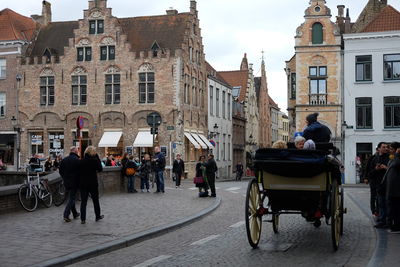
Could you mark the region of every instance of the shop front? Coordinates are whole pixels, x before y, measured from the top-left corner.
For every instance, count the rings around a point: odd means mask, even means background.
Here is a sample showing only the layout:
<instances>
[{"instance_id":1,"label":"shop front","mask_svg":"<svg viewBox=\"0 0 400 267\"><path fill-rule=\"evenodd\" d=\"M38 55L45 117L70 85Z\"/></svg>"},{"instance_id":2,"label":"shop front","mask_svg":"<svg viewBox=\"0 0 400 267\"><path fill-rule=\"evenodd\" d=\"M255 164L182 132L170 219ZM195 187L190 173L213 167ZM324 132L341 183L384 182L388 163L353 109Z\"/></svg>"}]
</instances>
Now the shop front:
<instances>
[{"instance_id":1,"label":"shop front","mask_svg":"<svg viewBox=\"0 0 400 267\"><path fill-rule=\"evenodd\" d=\"M121 157L124 151L123 142L122 131L105 131L102 136L99 142L98 147L100 148L104 148L104 155L102 156L108 156L112 155L113 157L117 159Z\"/></svg>"},{"instance_id":2,"label":"shop front","mask_svg":"<svg viewBox=\"0 0 400 267\"><path fill-rule=\"evenodd\" d=\"M53 159L57 157L59 155L63 155L64 153L64 132L58 131L56 132L49 132L48 134L49 144L48 155L52 157Z\"/></svg>"},{"instance_id":3,"label":"shop front","mask_svg":"<svg viewBox=\"0 0 400 267\"><path fill-rule=\"evenodd\" d=\"M148 154L153 155L154 151L153 152L154 143L156 143L157 143L157 135L154 135L154 142L153 141L153 136L150 132L150 129L146 129L144 130L139 130L137 135L132 146L133 146L133 154L141 159L142 159L144 154Z\"/></svg>"},{"instance_id":4,"label":"shop front","mask_svg":"<svg viewBox=\"0 0 400 267\"><path fill-rule=\"evenodd\" d=\"M10 132L0 132L0 159L2 164L0 164L0 170L8 168L15 165L16 155L16 133Z\"/></svg>"}]
</instances>

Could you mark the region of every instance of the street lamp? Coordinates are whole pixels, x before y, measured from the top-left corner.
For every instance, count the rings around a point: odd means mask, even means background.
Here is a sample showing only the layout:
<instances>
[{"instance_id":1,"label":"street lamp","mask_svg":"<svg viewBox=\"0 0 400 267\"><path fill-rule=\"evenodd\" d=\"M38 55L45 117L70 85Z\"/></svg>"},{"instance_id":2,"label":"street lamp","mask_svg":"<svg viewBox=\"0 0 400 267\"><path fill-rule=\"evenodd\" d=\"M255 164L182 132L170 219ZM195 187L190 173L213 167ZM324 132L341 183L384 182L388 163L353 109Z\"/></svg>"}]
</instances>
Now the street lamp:
<instances>
[{"instance_id":1,"label":"street lamp","mask_svg":"<svg viewBox=\"0 0 400 267\"><path fill-rule=\"evenodd\" d=\"M213 127L214 131L210 131L209 134L209 139L214 138L218 135L218 131L217 133L219 127L218 126L216 122L215 125Z\"/></svg>"},{"instance_id":2,"label":"street lamp","mask_svg":"<svg viewBox=\"0 0 400 267\"><path fill-rule=\"evenodd\" d=\"M16 117L13 116L11 120L15 131L17 132L17 156L17 171L19 170L20 164L20 133L21 129L19 126L19 96L20 82L22 78L23 77L19 74L17 74L16 77L17 84L16 93Z\"/></svg>"}]
</instances>

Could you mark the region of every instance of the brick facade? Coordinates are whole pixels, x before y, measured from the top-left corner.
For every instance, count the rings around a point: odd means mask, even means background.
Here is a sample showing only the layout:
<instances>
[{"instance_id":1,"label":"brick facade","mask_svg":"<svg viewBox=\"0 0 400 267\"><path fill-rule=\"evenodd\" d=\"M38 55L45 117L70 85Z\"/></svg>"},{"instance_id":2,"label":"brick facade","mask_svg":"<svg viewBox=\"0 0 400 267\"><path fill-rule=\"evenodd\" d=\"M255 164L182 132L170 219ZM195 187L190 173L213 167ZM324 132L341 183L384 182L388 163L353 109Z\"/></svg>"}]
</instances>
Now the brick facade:
<instances>
[{"instance_id":1,"label":"brick facade","mask_svg":"<svg viewBox=\"0 0 400 267\"><path fill-rule=\"evenodd\" d=\"M118 19L112 15L112 9L107 7L105 0L89 1L89 8L84 11L84 17L78 21L66 22L50 22L42 28L37 37L37 42L32 45L30 56L21 59L20 72L23 77L20 93L20 116L26 129L22 135L21 147L24 160L32 153L30 135L37 133L42 135L44 155L48 155L50 144L49 136L53 133L64 133L64 155L73 143L77 116L85 117L84 131L88 133L86 137L96 147L104 131L119 130L123 133L120 143L120 147L132 146L139 129L149 129L145 117L154 110L162 115L162 123L158 131L157 144L168 147L167 157L173 156L169 148L171 143L177 143L174 153L182 153L190 171L192 164L189 155L193 149L187 143L183 134L186 129L207 133L207 117L206 76L204 54L195 1L190 1L190 13L179 13L174 10L169 10L167 15ZM154 103L139 103L139 73L154 73L155 80L154 84L155 90ZM120 104L105 104L105 79L108 74L117 74L120 78ZM72 105L72 76L86 76L87 84L87 103L83 105ZM54 76L55 99L53 105L40 105L40 77ZM54 37L56 27L63 31L72 33L65 44L60 44L60 40L54 40L51 44L55 47L49 47L39 41L47 40L45 34ZM101 45L115 47L115 59L107 60L100 60ZM91 61L77 61L77 48L91 47ZM104 21L104 33L89 34L90 21ZM152 30L137 33L133 30L141 26ZM161 35L166 31L176 36ZM47 58L46 50L50 51L51 57ZM100 152L104 157L105 150L100 148ZM153 27L159 27L157 35Z\"/></svg>"}]
</instances>

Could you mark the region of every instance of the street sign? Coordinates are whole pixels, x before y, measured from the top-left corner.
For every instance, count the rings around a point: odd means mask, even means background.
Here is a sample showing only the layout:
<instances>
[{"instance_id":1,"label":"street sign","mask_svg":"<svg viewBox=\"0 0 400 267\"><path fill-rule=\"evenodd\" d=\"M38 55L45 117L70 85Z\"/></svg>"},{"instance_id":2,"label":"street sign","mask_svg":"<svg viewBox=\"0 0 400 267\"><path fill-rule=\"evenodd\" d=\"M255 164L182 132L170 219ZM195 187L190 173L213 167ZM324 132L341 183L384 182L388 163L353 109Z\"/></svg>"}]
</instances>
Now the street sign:
<instances>
[{"instance_id":1,"label":"street sign","mask_svg":"<svg viewBox=\"0 0 400 267\"><path fill-rule=\"evenodd\" d=\"M154 112L150 113L147 117L147 122L150 127L156 127L160 126L161 122L162 122L161 117L161 115L157 112Z\"/></svg>"},{"instance_id":2,"label":"street sign","mask_svg":"<svg viewBox=\"0 0 400 267\"><path fill-rule=\"evenodd\" d=\"M83 129L84 125L84 117L82 116L78 116L76 123L78 129Z\"/></svg>"},{"instance_id":3,"label":"street sign","mask_svg":"<svg viewBox=\"0 0 400 267\"><path fill-rule=\"evenodd\" d=\"M153 128L152 126L150 133L153 135L158 134L158 128Z\"/></svg>"},{"instance_id":4,"label":"street sign","mask_svg":"<svg viewBox=\"0 0 400 267\"><path fill-rule=\"evenodd\" d=\"M174 126L167 126L166 129L171 131L175 129Z\"/></svg>"}]
</instances>

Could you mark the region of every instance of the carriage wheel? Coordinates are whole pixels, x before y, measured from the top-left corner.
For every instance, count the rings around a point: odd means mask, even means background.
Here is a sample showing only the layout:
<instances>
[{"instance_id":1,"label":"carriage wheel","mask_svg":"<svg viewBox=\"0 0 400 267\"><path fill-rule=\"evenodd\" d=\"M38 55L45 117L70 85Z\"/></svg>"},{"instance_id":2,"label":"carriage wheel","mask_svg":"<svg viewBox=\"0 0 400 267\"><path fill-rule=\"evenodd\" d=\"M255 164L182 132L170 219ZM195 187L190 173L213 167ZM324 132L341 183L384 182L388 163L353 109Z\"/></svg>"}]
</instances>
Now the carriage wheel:
<instances>
[{"instance_id":1,"label":"carriage wheel","mask_svg":"<svg viewBox=\"0 0 400 267\"><path fill-rule=\"evenodd\" d=\"M258 210L261 204L261 199L259 187L257 180L254 178L249 182L247 190L246 199L245 211L246 221L245 219L246 225L246 229L248 240L250 244L253 248L257 247L260 239L262 222L262 216L258 214Z\"/></svg>"},{"instance_id":2,"label":"carriage wheel","mask_svg":"<svg viewBox=\"0 0 400 267\"><path fill-rule=\"evenodd\" d=\"M333 247L335 251L338 249L339 245L340 238L341 218L341 212L340 208L341 208L338 183L336 179L335 178L332 182L331 189L331 233L332 237Z\"/></svg>"},{"instance_id":3,"label":"carriage wheel","mask_svg":"<svg viewBox=\"0 0 400 267\"><path fill-rule=\"evenodd\" d=\"M344 235L343 234L343 225L344 221L343 219L345 211L344 210L344 191L343 186L341 186L340 193L340 236Z\"/></svg>"},{"instance_id":4,"label":"carriage wheel","mask_svg":"<svg viewBox=\"0 0 400 267\"><path fill-rule=\"evenodd\" d=\"M279 214L273 214L272 217L273 230L276 235L279 231Z\"/></svg>"}]
</instances>

